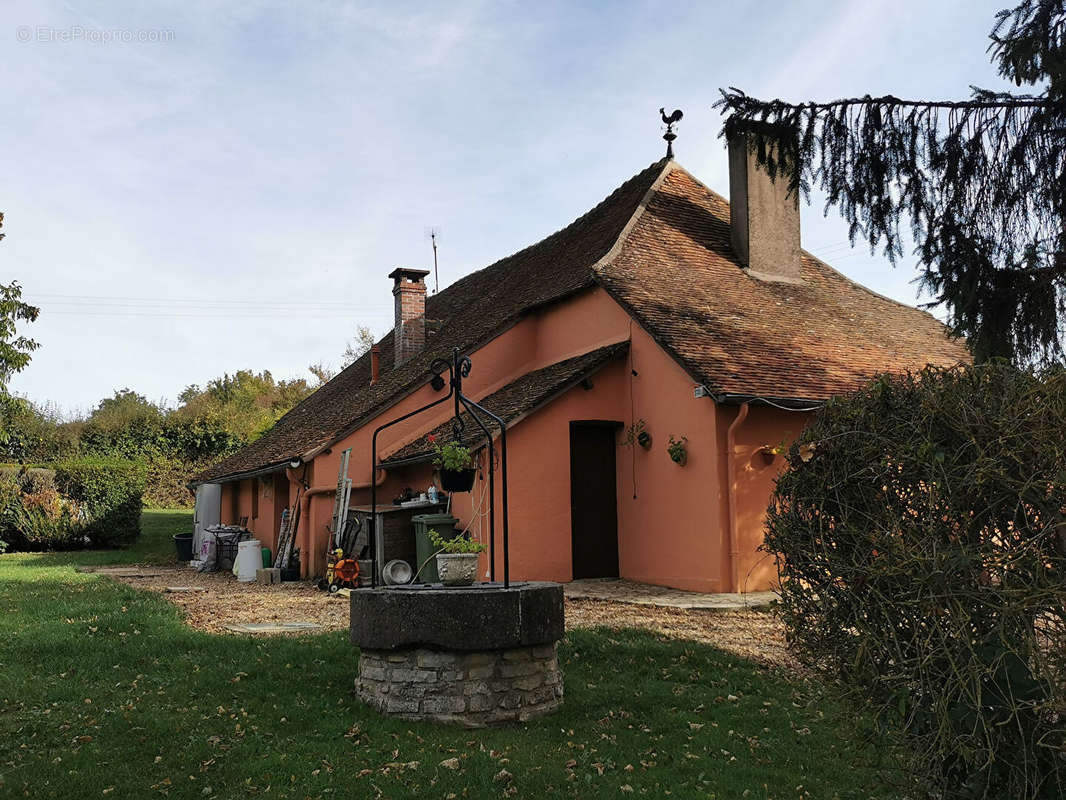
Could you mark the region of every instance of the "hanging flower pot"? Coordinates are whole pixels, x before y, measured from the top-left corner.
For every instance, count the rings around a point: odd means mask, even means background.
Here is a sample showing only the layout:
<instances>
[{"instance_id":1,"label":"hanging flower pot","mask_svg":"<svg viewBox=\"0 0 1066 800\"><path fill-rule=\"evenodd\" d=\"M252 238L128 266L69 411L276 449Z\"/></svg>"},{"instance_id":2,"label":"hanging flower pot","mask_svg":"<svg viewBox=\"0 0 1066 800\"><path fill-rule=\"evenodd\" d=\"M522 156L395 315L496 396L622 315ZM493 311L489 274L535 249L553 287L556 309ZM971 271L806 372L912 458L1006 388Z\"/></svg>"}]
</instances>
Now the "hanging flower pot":
<instances>
[{"instance_id":1,"label":"hanging flower pot","mask_svg":"<svg viewBox=\"0 0 1066 800\"><path fill-rule=\"evenodd\" d=\"M685 466L687 462L687 437L682 436L680 440L676 439L671 434L667 450L670 457L674 462L681 466Z\"/></svg>"},{"instance_id":2,"label":"hanging flower pot","mask_svg":"<svg viewBox=\"0 0 1066 800\"><path fill-rule=\"evenodd\" d=\"M450 493L455 492L468 492L472 490L475 481L477 469L472 467L464 469L440 469L440 480L442 489Z\"/></svg>"},{"instance_id":3,"label":"hanging flower pot","mask_svg":"<svg viewBox=\"0 0 1066 800\"><path fill-rule=\"evenodd\" d=\"M652 442L652 438L646 429L646 423L644 419L639 419L626 428L623 435L622 445L631 447L635 444L646 450L650 449Z\"/></svg>"},{"instance_id":4,"label":"hanging flower pot","mask_svg":"<svg viewBox=\"0 0 1066 800\"><path fill-rule=\"evenodd\" d=\"M469 449L456 441L447 442L443 445L436 444L436 436L429 435L429 442L433 445L436 456L434 463L440 471L441 487L447 492L468 492L472 489L476 474L473 457Z\"/></svg>"},{"instance_id":5,"label":"hanging flower pot","mask_svg":"<svg viewBox=\"0 0 1066 800\"><path fill-rule=\"evenodd\" d=\"M780 452L777 447L768 445L761 448L759 451L765 464L768 466L773 464Z\"/></svg>"}]
</instances>

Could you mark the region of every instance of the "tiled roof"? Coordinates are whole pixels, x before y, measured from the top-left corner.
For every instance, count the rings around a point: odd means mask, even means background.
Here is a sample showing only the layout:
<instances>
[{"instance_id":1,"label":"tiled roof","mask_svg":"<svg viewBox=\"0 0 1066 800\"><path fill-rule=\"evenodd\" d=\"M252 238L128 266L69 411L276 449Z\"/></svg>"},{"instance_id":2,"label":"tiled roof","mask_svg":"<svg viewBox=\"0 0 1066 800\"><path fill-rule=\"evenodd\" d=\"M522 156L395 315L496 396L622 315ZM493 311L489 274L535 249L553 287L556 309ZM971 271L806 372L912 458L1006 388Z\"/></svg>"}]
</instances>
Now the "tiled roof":
<instances>
[{"instance_id":1,"label":"tiled roof","mask_svg":"<svg viewBox=\"0 0 1066 800\"><path fill-rule=\"evenodd\" d=\"M591 375L607 363L629 351L627 341L594 350L583 355L567 359L524 375L478 402L510 425L554 399L566 390ZM428 460L432 458L431 435L441 442L455 440L451 419L384 459L383 463L406 461ZM463 428L457 441L470 448L484 442L484 434L468 412L460 416ZM487 426L495 433L498 428L481 414Z\"/></svg>"},{"instance_id":2,"label":"tiled roof","mask_svg":"<svg viewBox=\"0 0 1066 800\"><path fill-rule=\"evenodd\" d=\"M195 477L195 482L205 482L266 470L331 443L430 379L429 366L436 357L448 357L455 346L465 351L495 335L523 314L595 284L591 267L611 249L667 162L656 162L624 183L599 205L563 229L532 246L465 277L427 299L427 343L425 351L393 369L394 344L391 331L381 340L381 379L370 387L370 356L366 354L284 415L272 429L249 445Z\"/></svg>"},{"instance_id":3,"label":"tiled roof","mask_svg":"<svg viewBox=\"0 0 1066 800\"><path fill-rule=\"evenodd\" d=\"M855 283L807 253L802 258L804 285L766 282L750 276L738 266L730 246L729 204L682 169L675 167L657 189L617 256L597 271L599 281L688 372L718 395L755 395L769 398L818 401L855 389L877 373L919 368L929 364L952 365L970 359L965 344L948 336L947 329L930 314L883 297Z\"/></svg>"},{"instance_id":4,"label":"tiled roof","mask_svg":"<svg viewBox=\"0 0 1066 800\"><path fill-rule=\"evenodd\" d=\"M197 482L231 478L280 466L296 456L308 455L346 435L428 380L430 362L457 347L466 352L495 336L521 315L599 283L695 378L719 395L752 395L774 399L819 400L856 388L875 373L921 367L928 363L951 365L970 358L963 343L948 338L946 329L928 313L886 299L856 284L818 260L804 253L804 285L765 283L744 273L730 249L729 204L673 162L663 159L637 174L584 216L543 241L468 276L427 299L427 348L394 370L392 332L381 341L381 380L371 388L369 355L364 356L287 413L261 438L197 476Z\"/></svg>"}]
</instances>

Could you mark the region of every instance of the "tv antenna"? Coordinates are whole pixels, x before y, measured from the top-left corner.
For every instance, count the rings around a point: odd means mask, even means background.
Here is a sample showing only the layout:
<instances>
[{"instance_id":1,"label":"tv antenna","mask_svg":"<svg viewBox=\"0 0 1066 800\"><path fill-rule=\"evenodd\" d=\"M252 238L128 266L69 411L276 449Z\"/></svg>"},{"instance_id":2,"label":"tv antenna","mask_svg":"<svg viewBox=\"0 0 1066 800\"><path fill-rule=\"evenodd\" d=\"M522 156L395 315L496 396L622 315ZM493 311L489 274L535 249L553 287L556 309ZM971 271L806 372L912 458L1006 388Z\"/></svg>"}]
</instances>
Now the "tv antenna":
<instances>
[{"instance_id":1,"label":"tv antenna","mask_svg":"<svg viewBox=\"0 0 1066 800\"><path fill-rule=\"evenodd\" d=\"M440 229L437 227L430 227L426 229L426 235L431 241L433 251L434 273L434 295L439 291L438 258L438 240L440 237Z\"/></svg>"}]
</instances>

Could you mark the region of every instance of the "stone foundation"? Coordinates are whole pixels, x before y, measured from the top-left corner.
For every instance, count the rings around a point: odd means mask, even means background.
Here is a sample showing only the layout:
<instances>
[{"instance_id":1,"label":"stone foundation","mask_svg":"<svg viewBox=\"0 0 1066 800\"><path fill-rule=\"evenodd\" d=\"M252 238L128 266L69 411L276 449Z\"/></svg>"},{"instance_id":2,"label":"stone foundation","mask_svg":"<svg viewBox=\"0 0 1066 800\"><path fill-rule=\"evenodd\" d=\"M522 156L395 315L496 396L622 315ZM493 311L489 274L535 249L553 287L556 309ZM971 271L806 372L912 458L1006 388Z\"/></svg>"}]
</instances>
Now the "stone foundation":
<instances>
[{"instance_id":1,"label":"stone foundation","mask_svg":"<svg viewBox=\"0 0 1066 800\"><path fill-rule=\"evenodd\" d=\"M533 719L553 712L562 705L563 683L556 652L557 643L472 652L434 650L418 647L388 650L362 650L355 689L363 701L380 712L405 719L427 720L476 727Z\"/></svg>"}]
</instances>

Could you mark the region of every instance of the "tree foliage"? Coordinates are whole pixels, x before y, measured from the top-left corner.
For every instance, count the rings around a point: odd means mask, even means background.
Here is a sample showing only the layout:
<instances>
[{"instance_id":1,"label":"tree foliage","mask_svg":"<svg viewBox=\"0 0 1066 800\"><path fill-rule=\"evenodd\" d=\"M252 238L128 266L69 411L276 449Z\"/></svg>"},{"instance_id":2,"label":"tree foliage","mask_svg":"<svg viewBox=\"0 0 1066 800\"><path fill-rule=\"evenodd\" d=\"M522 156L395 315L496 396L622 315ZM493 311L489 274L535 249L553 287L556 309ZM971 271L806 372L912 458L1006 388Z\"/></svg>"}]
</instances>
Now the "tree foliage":
<instances>
[{"instance_id":1,"label":"tree foliage","mask_svg":"<svg viewBox=\"0 0 1066 800\"><path fill-rule=\"evenodd\" d=\"M202 389L195 385L187 387L179 396L180 406L174 413L176 420L201 421L213 428L221 430L242 442L252 441L271 427L285 413L315 389L304 379L276 380L269 371L256 372L249 370L240 370L211 381Z\"/></svg>"},{"instance_id":2,"label":"tree foliage","mask_svg":"<svg viewBox=\"0 0 1066 800\"><path fill-rule=\"evenodd\" d=\"M181 394L179 407L171 409L127 388L101 400L87 417L66 421L52 409L38 407L26 399L0 393L0 462L22 463L51 462L84 456L129 459L146 470L148 485L145 497L150 506L186 506L192 498L185 485L194 473L258 437L314 389L304 380L277 381L269 372L239 371L208 382L205 387L189 386Z\"/></svg>"},{"instance_id":3,"label":"tree foliage","mask_svg":"<svg viewBox=\"0 0 1066 800\"><path fill-rule=\"evenodd\" d=\"M347 341L341 357L341 371L354 363L372 348L376 342L374 335L370 328L364 325L358 325L355 337ZM323 360L308 366L308 371L318 379L320 386L333 378L338 373L335 369Z\"/></svg>"},{"instance_id":4,"label":"tree foliage","mask_svg":"<svg viewBox=\"0 0 1066 800\"><path fill-rule=\"evenodd\" d=\"M1027 0L997 15L989 48L1002 76L1034 93L1014 94L975 89L966 101L914 101L888 96L801 103L757 100L738 89L724 90L717 106L727 114L723 135L747 135L751 148L772 176L787 175L793 190L807 194L814 185L827 195L826 212L835 205L848 223L851 242L860 236L895 262L904 255L901 227L909 224L921 270L920 284L945 306L955 333L968 337L978 360L1000 357L1039 362L1061 356L1066 312L1066 4L1061 0Z\"/></svg>"},{"instance_id":5,"label":"tree foliage","mask_svg":"<svg viewBox=\"0 0 1066 800\"><path fill-rule=\"evenodd\" d=\"M906 753L914 777L944 799L1066 797L1066 428L1066 369L1039 376L1001 363L880 379L856 395L831 401L789 450L790 469L779 478L769 513L765 547L778 558L783 610L795 651L833 680L858 708L872 716Z\"/></svg>"},{"instance_id":6,"label":"tree foliage","mask_svg":"<svg viewBox=\"0 0 1066 800\"><path fill-rule=\"evenodd\" d=\"M29 364L33 352L39 348L39 343L17 332L17 323L37 321L40 309L22 301L22 290L18 281L7 285L0 285L0 392L4 392L11 377Z\"/></svg>"},{"instance_id":7,"label":"tree foliage","mask_svg":"<svg viewBox=\"0 0 1066 800\"><path fill-rule=\"evenodd\" d=\"M347 342L341 360L342 368L349 366L370 350L376 342L374 335L370 328L364 325L358 325L355 337Z\"/></svg>"}]
</instances>

